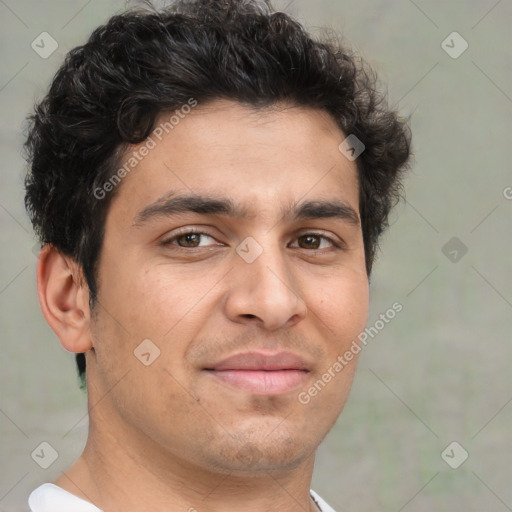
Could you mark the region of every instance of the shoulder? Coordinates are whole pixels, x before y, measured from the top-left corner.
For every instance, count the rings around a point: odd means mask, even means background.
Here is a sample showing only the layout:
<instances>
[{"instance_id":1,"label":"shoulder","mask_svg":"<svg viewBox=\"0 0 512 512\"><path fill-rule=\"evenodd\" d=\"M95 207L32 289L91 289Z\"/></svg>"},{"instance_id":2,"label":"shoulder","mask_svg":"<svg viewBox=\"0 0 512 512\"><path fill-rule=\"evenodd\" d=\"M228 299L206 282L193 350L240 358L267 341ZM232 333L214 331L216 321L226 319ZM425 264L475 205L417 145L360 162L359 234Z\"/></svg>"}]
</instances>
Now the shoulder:
<instances>
[{"instance_id":1,"label":"shoulder","mask_svg":"<svg viewBox=\"0 0 512 512\"><path fill-rule=\"evenodd\" d=\"M103 512L92 504L82 499L51 483L45 483L34 490L30 495L28 501L30 512Z\"/></svg>"}]
</instances>

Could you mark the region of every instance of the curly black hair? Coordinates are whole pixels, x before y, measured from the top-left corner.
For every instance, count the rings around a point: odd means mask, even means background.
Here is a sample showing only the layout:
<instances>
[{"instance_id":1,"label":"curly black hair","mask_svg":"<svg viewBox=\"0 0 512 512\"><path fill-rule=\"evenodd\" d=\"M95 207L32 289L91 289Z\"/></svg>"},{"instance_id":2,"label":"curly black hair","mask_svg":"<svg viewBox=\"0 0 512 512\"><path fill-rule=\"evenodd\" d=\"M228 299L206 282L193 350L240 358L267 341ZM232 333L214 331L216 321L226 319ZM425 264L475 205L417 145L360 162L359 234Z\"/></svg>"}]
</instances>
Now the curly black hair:
<instances>
[{"instance_id":1,"label":"curly black hair","mask_svg":"<svg viewBox=\"0 0 512 512\"><path fill-rule=\"evenodd\" d=\"M336 39L322 41L312 38L300 24L285 13L275 11L268 1L256 0L180 0L160 12L135 10L114 16L92 33L87 43L71 50L55 76L48 93L29 118L28 137L25 145L29 167L25 182L26 190L25 205L41 244L50 244L79 263L90 292L91 308L97 300L97 267L109 204L120 187L115 188L103 199L93 192L110 178L128 145L144 141L154 128L158 116L179 108L193 98L201 104L218 99L229 99L260 109L282 102L319 109L329 113L344 133L354 135L364 144L365 150L356 160L359 176L360 208L367 272L370 276L379 237L388 224L388 214L400 196L402 175L408 166L411 139L407 122L388 106L385 96L378 91L376 74L363 61ZM83 386L85 371L85 355L77 354L77 363Z\"/></svg>"}]
</instances>

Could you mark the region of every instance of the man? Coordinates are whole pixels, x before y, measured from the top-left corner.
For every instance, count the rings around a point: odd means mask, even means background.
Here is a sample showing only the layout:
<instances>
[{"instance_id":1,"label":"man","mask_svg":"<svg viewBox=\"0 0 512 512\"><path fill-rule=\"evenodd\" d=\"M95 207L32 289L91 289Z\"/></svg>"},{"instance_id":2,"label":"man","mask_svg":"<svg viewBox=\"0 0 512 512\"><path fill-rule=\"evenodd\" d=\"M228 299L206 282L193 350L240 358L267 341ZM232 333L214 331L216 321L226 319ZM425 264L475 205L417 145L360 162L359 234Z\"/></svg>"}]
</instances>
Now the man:
<instances>
[{"instance_id":1,"label":"man","mask_svg":"<svg viewBox=\"0 0 512 512\"><path fill-rule=\"evenodd\" d=\"M26 205L42 244L36 272L42 313L66 350L74 352L88 393L89 436L82 456L52 483L42 485L30 495L31 511L82 511L332 511L310 488L316 449L335 422L347 400L360 347L355 343L367 320L369 278L377 246L410 154L409 130L374 90L375 80L350 53L336 45L314 41L297 22L262 2L246 0L180 1L161 13L130 12L114 17L92 34L87 44L71 51L33 117L27 145L31 166L26 181Z\"/></svg>"}]
</instances>

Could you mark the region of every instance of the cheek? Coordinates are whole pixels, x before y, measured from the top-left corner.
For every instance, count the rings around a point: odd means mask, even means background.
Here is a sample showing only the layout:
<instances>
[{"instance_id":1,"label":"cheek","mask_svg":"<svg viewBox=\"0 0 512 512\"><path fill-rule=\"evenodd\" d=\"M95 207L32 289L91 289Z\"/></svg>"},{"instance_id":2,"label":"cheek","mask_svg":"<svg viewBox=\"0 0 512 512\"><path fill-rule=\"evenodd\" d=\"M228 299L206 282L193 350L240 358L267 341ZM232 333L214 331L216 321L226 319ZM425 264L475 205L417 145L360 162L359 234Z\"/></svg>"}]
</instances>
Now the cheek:
<instances>
[{"instance_id":1,"label":"cheek","mask_svg":"<svg viewBox=\"0 0 512 512\"><path fill-rule=\"evenodd\" d=\"M319 293L315 296L314 305L310 306L315 309L315 313L322 321L327 332L344 342L355 337L365 328L369 307L369 288L368 281L365 276L361 276L357 273L348 273L341 279L329 279L319 287Z\"/></svg>"},{"instance_id":2,"label":"cheek","mask_svg":"<svg viewBox=\"0 0 512 512\"><path fill-rule=\"evenodd\" d=\"M201 286L197 280L188 278L182 275L174 269L162 265L152 269L132 274L130 279L126 281L125 286L119 287L117 291L116 308L127 326L127 330L135 337L161 340L172 332L175 327L182 329L185 324L181 322L193 313L195 308L204 294L204 282Z\"/></svg>"},{"instance_id":3,"label":"cheek","mask_svg":"<svg viewBox=\"0 0 512 512\"><path fill-rule=\"evenodd\" d=\"M133 277L131 286L124 296L125 308L120 316L124 318L130 335L130 353L134 351L143 340L149 339L160 351L154 365L169 369L180 381L184 380L189 369L186 364L185 355L190 344L198 335L206 321L214 294L207 291L219 280L198 272L194 275L187 275L168 265L160 265L149 271ZM165 374L163 378L169 380L169 374Z\"/></svg>"}]
</instances>

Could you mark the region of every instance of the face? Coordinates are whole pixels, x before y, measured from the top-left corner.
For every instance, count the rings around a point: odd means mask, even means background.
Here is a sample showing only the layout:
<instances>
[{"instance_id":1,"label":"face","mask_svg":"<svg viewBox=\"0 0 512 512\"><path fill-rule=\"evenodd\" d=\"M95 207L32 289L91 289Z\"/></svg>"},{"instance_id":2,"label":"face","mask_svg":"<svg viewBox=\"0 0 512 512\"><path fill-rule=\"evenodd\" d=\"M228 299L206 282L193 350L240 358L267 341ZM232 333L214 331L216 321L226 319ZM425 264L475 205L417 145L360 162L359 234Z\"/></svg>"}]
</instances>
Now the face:
<instances>
[{"instance_id":1,"label":"face","mask_svg":"<svg viewBox=\"0 0 512 512\"><path fill-rule=\"evenodd\" d=\"M108 212L98 274L98 302L90 325L94 350L87 355L89 393L102 398L102 407L90 410L91 422L121 425L117 437L151 443L173 458L217 471L236 472L293 468L310 458L343 409L353 378L357 356L340 370L336 363L365 327L368 309L368 285L360 223L356 166L337 150L345 136L324 112L302 108L254 110L226 100L195 108L172 129L127 151L126 159L145 145L152 148L124 178Z\"/></svg>"}]
</instances>

